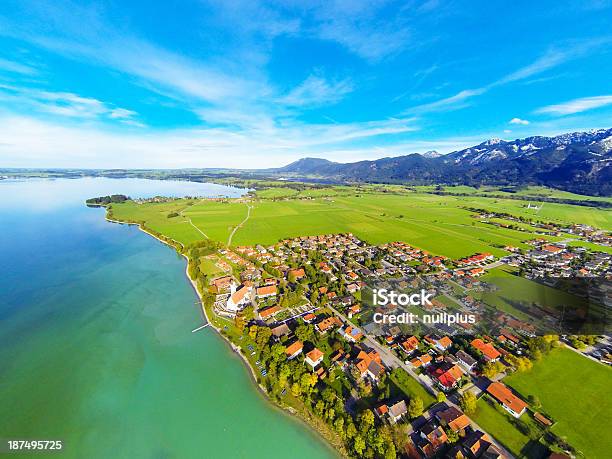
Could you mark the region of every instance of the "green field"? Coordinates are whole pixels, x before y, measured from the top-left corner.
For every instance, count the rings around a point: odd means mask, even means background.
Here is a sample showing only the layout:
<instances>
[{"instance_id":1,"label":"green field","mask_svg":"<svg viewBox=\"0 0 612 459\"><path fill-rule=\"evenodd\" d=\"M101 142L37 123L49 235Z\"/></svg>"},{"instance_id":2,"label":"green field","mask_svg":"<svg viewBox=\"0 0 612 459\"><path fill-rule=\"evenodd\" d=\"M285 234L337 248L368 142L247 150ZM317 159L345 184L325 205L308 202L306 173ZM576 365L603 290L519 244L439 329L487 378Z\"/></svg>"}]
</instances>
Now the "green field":
<instances>
[{"instance_id":1,"label":"green field","mask_svg":"<svg viewBox=\"0 0 612 459\"><path fill-rule=\"evenodd\" d=\"M511 386L525 398L531 395L537 396L542 404L543 410L551 416L556 423L552 428L553 432L562 437L590 459L608 458L612 449L612 438L609 430L612 423L612 400L609 393L612 383L612 369L592 361L566 348L562 348L553 351L539 362L528 372L515 374L506 378L504 382Z\"/></svg>"},{"instance_id":2,"label":"green field","mask_svg":"<svg viewBox=\"0 0 612 459\"><path fill-rule=\"evenodd\" d=\"M392 387L392 396L400 397L405 396L409 398L418 397L422 399L424 407L427 407L436 401L434 397L426 390L425 390L421 384L403 370L396 370L396 373L390 375L389 377L390 381L394 384L395 388Z\"/></svg>"},{"instance_id":3,"label":"green field","mask_svg":"<svg viewBox=\"0 0 612 459\"><path fill-rule=\"evenodd\" d=\"M532 233L496 227L478 222L465 207L477 207L509 212L519 215L528 215L534 211L525 208L521 201L471 197L439 196L425 193L403 192L396 186L393 193L371 192L348 192L348 187L338 187L338 195L316 198L275 201L267 199L254 201L250 219L234 234L232 245L272 244L283 238L331 233L350 232L369 243L378 244L400 240L436 254L457 258L478 252L489 251L496 255L506 254L499 246L509 245L528 247L521 242L536 236ZM138 204L133 202L113 205L114 217L136 221L145 221L148 226L183 243L188 243L204 238L194 225L212 239L225 243L234 227L246 217L247 209L246 204L230 200L223 201L201 200L188 207L183 199L175 202ZM605 228L612 226L612 211L571 205L547 204L548 208L543 208L538 216L543 218L545 210L557 220L595 224ZM289 193L286 188L263 190L274 197ZM325 189L305 190L311 195L323 193ZM182 212L178 217L166 218L171 211Z\"/></svg>"},{"instance_id":4,"label":"green field","mask_svg":"<svg viewBox=\"0 0 612 459\"><path fill-rule=\"evenodd\" d=\"M539 459L547 457L547 448L542 444L537 441L530 438L517 429L513 423L513 418L493 401L484 395L479 399L477 404L478 408L476 413L472 417L484 430L491 434L507 449L518 458ZM535 423L526 412L520 419L526 423Z\"/></svg>"},{"instance_id":5,"label":"green field","mask_svg":"<svg viewBox=\"0 0 612 459\"><path fill-rule=\"evenodd\" d=\"M584 300L563 291L553 288L547 286L513 274L516 269L508 266L504 266L489 270L481 279L496 286L500 289L494 292L487 292L476 295L488 304L497 308L513 314L519 318L527 319L530 317L515 307L516 304L521 303L528 305L534 302L544 306L556 308L562 305L578 307L583 304Z\"/></svg>"}]
</instances>

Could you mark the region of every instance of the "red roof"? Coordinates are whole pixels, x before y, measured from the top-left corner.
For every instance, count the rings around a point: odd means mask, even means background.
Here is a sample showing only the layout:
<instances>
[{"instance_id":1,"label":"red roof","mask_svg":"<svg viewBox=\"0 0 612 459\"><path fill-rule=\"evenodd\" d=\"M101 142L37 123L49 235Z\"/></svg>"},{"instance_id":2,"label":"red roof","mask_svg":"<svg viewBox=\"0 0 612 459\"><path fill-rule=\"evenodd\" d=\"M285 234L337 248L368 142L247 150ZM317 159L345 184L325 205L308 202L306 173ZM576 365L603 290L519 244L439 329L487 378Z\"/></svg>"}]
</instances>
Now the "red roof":
<instances>
[{"instance_id":1,"label":"red roof","mask_svg":"<svg viewBox=\"0 0 612 459\"><path fill-rule=\"evenodd\" d=\"M488 386L487 391L490 394L501 403L516 413L520 413L527 407L527 403L526 403L511 392L509 388L502 383L498 382L493 382Z\"/></svg>"},{"instance_id":2,"label":"red roof","mask_svg":"<svg viewBox=\"0 0 612 459\"><path fill-rule=\"evenodd\" d=\"M307 353L306 356L310 361L315 362L319 360L319 359L323 357L323 352L316 348L314 348L314 349Z\"/></svg>"},{"instance_id":3,"label":"red roof","mask_svg":"<svg viewBox=\"0 0 612 459\"><path fill-rule=\"evenodd\" d=\"M279 306L273 306L266 309L262 310L259 311L259 316L263 319L267 318L272 316L281 310Z\"/></svg>"},{"instance_id":4,"label":"red roof","mask_svg":"<svg viewBox=\"0 0 612 459\"><path fill-rule=\"evenodd\" d=\"M490 343L486 343L479 338L472 340L471 345L480 351L486 357L490 360L495 360L501 356L500 352L492 345Z\"/></svg>"},{"instance_id":5,"label":"red roof","mask_svg":"<svg viewBox=\"0 0 612 459\"><path fill-rule=\"evenodd\" d=\"M267 286L264 286L257 288L257 295L259 296L276 294L277 290L275 285L271 285Z\"/></svg>"},{"instance_id":6,"label":"red roof","mask_svg":"<svg viewBox=\"0 0 612 459\"><path fill-rule=\"evenodd\" d=\"M303 344L302 342L298 340L287 347L285 352L288 356L292 356L297 353L301 351L303 348Z\"/></svg>"}]
</instances>

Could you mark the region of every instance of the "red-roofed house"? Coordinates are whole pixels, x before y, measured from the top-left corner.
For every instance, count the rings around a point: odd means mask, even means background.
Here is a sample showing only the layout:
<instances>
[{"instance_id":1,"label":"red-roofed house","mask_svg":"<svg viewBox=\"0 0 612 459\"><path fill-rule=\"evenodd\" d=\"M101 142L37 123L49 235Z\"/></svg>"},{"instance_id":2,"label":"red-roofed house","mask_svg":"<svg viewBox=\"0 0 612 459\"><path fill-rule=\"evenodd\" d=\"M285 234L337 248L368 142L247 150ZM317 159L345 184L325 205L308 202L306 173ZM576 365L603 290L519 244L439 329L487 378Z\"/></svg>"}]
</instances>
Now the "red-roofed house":
<instances>
[{"instance_id":1,"label":"red-roofed house","mask_svg":"<svg viewBox=\"0 0 612 459\"><path fill-rule=\"evenodd\" d=\"M310 365L313 369L323 361L324 356L323 352L316 348L314 348L314 349L307 353L305 358L305 362Z\"/></svg>"},{"instance_id":2,"label":"red-roofed house","mask_svg":"<svg viewBox=\"0 0 612 459\"><path fill-rule=\"evenodd\" d=\"M471 343L471 345L482 353L486 361L494 362L494 361L498 360L501 355L499 351L495 347L489 343L485 343L482 339L476 338Z\"/></svg>"},{"instance_id":3,"label":"red-roofed house","mask_svg":"<svg viewBox=\"0 0 612 459\"><path fill-rule=\"evenodd\" d=\"M493 382L487 387L487 392L497 400L502 406L502 407L516 418L519 418L525 411L528 404L512 393L510 389L502 383L498 382Z\"/></svg>"},{"instance_id":4,"label":"red-roofed house","mask_svg":"<svg viewBox=\"0 0 612 459\"><path fill-rule=\"evenodd\" d=\"M296 357L303 352L303 344L302 342L298 340L293 343L287 347L285 351L288 357L288 361Z\"/></svg>"}]
</instances>

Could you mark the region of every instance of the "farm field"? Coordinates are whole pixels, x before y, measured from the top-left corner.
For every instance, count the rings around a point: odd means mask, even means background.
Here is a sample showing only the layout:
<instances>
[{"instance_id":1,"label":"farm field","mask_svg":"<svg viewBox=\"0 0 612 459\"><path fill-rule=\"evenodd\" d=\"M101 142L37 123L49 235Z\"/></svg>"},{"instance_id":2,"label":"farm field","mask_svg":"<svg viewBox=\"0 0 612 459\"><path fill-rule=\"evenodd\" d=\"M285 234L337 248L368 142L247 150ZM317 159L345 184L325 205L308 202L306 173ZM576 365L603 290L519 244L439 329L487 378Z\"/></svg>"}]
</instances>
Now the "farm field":
<instances>
[{"instance_id":1,"label":"farm field","mask_svg":"<svg viewBox=\"0 0 612 459\"><path fill-rule=\"evenodd\" d=\"M609 434L609 429L612 422L612 401L609 396L609 390L612 383L612 369L594 362L566 348L555 349L534 365L532 370L524 373L517 373L505 378L504 382L511 386L526 399L530 394L538 397L545 413L549 414L556 423L552 428L553 433L565 438L588 458L607 458L612 450L612 439Z\"/></svg>"},{"instance_id":2,"label":"farm field","mask_svg":"<svg viewBox=\"0 0 612 459\"><path fill-rule=\"evenodd\" d=\"M532 210L524 208L521 201L471 197L439 196L430 194L408 193L401 194L377 193L347 194L343 191L337 196L307 199L253 200L250 218L236 232L232 241L233 245L272 244L283 238L331 233L350 232L369 243L378 244L399 240L438 255L458 258L478 252L488 251L498 256L507 253L498 247L509 246L528 247L521 242L535 236L531 233L496 227L478 222L465 207L485 208L528 216ZM193 224L210 238L225 243L233 229L247 216L246 203L233 200L216 201L208 200L191 201L191 206L185 199L166 203L154 203L138 204L130 202L113 206L114 215L120 219L146 222L148 226L183 243L190 243L203 237ZM603 227L612 226L612 211L568 205L550 204L550 213L563 221L591 223ZM170 212L180 212L179 216L168 218Z\"/></svg>"},{"instance_id":3,"label":"farm field","mask_svg":"<svg viewBox=\"0 0 612 459\"><path fill-rule=\"evenodd\" d=\"M560 190L549 188L542 186L532 186L522 187L513 192L505 191L504 187L492 186L485 186L478 188L461 185L459 186L443 186L441 191L451 193L491 195L508 196L535 197L591 201L608 202L612 202L612 198L606 197L582 195ZM418 191L424 191L431 192L436 191L436 185L430 185L426 186L419 186L413 187Z\"/></svg>"}]
</instances>

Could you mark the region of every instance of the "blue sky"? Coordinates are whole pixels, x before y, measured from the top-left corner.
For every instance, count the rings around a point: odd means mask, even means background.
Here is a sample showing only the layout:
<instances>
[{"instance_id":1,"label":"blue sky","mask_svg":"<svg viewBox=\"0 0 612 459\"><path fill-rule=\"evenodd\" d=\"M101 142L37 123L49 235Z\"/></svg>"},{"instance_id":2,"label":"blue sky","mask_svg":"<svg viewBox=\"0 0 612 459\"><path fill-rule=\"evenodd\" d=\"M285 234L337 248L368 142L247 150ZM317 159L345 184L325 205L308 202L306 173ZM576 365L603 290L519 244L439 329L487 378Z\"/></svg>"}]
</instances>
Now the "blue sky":
<instances>
[{"instance_id":1,"label":"blue sky","mask_svg":"<svg viewBox=\"0 0 612 459\"><path fill-rule=\"evenodd\" d=\"M509 139L612 126L612 1L547 1L281 1L81 2L6 0L0 3L0 167L172 168L187 167L269 167L283 165L301 157L312 156L343 162L437 150L444 153L494 137Z\"/></svg>"}]
</instances>

